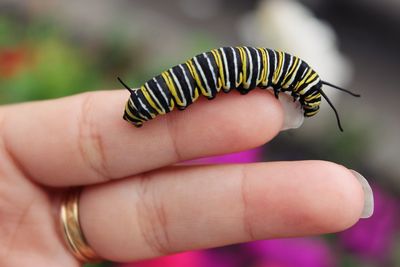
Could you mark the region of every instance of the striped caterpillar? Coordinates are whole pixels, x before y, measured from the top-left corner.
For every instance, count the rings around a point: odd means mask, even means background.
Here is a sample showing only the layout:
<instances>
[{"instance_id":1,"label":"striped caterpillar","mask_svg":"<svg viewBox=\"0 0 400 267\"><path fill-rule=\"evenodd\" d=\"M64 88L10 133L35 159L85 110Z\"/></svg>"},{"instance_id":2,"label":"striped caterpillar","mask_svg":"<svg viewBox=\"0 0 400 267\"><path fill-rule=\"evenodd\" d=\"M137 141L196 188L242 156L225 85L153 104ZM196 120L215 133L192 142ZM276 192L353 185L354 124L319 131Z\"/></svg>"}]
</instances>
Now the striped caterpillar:
<instances>
[{"instance_id":1,"label":"striped caterpillar","mask_svg":"<svg viewBox=\"0 0 400 267\"><path fill-rule=\"evenodd\" d=\"M318 74L305 62L299 58L283 52L265 48L244 47L223 47L200 54L179 65L173 67L152 78L139 88L133 90L118 78L122 85L130 91L131 95L125 107L123 118L137 127L142 126L143 122L153 119L158 115L165 114L172 111L176 106L179 110L183 110L194 102L202 95L209 99L215 98L216 94L221 91L228 93L231 89L236 89L242 94L246 94L255 88L272 88L276 99L281 91L290 93L294 101L299 100L306 117L314 116L319 110L322 96L332 108L336 117L339 129L343 131L337 111L322 89L322 85L327 85L355 96L360 96L337 86L321 80Z\"/></svg>"}]
</instances>

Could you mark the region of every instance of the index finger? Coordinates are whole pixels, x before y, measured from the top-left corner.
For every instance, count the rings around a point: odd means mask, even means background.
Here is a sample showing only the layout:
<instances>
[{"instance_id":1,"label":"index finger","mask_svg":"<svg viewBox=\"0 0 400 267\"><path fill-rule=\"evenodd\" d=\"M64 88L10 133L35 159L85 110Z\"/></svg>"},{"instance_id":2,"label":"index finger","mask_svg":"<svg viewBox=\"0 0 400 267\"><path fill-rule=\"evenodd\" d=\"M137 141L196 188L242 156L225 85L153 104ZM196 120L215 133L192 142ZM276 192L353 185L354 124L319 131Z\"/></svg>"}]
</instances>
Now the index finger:
<instances>
[{"instance_id":1,"label":"index finger","mask_svg":"<svg viewBox=\"0 0 400 267\"><path fill-rule=\"evenodd\" d=\"M8 152L30 177L40 183L53 186L67 186L89 184L125 177L185 160L212 155L234 152L258 146L273 138L282 127L283 112L279 103L271 94L264 91L253 92L245 96L234 93L218 97L211 102L201 99L183 112L174 112L145 123L142 128L136 128L122 120L122 114L127 95L121 91L99 91L53 100L9 106L3 110L3 136Z\"/></svg>"}]
</instances>

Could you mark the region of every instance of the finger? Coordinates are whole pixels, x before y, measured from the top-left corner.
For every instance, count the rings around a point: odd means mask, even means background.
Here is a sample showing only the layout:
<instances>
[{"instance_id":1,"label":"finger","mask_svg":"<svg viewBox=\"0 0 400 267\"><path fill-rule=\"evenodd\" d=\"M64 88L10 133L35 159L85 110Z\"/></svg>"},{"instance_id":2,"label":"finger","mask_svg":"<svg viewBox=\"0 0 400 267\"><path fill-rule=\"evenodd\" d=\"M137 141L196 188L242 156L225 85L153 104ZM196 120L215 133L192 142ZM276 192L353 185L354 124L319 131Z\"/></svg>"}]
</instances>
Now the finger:
<instances>
[{"instance_id":1,"label":"finger","mask_svg":"<svg viewBox=\"0 0 400 267\"><path fill-rule=\"evenodd\" d=\"M241 165L177 167L150 173L143 176L89 187L83 191L80 201L80 217L83 231L89 243L98 254L107 259L118 261L138 260L188 250L207 248L260 239L312 235L343 230L356 222L362 213L364 199L362 187L350 171L341 166L332 163L319 161L304 161L302 162L282 162Z\"/></svg>"},{"instance_id":2,"label":"finger","mask_svg":"<svg viewBox=\"0 0 400 267\"><path fill-rule=\"evenodd\" d=\"M195 158L238 151L259 146L274 137L282 127L283 113L280 103L268 92L260 91L244 96L234 93L218 97L212 101L202 99L183 112L175 112L148 122L141 128L136 128L121 119L127 96L120 91L105 91L103 92L89 93L61 99L13 106L7 108L3 125L4 137L9 152L30 177L41 183L56 186L87 184L128 176L181 161Z\"/></svg>"}]
</instances>

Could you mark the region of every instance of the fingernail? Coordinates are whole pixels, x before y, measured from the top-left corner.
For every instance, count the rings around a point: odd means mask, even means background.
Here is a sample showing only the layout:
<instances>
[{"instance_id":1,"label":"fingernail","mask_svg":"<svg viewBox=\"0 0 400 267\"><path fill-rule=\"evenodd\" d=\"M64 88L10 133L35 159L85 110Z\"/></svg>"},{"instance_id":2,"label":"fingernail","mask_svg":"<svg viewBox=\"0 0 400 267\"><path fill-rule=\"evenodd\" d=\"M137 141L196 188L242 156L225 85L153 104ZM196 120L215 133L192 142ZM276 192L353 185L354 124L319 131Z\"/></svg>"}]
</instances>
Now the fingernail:
<instances>
[{"instance_id":1,"label":"fingernail","mask_svg":"<svg viewBox=\"0 0 400 267\"><path fill-rule=\"evenodd\" d=\"M302 108L299 102L298 101L294 102L292 97L286 94L281 93L279 96L279 100L281 103L285 113L284 122L281 131L291 129L298 128L303 124L304 118L304 113Z\"/></svg>"},{"instance_id":2,"label":"fingernail","mask_svg":"<svg viewBox=\"0 0 400 267\"><path fill-rule=\"evenodd\" d=\"M372 216L374 209L374 202L373 193L371 188L367 180L359 173L353 170L351 170L353 174L361 184L364 192L364 207L361 215L360 218L368 218Z\"/></svg>"}]
</instances>

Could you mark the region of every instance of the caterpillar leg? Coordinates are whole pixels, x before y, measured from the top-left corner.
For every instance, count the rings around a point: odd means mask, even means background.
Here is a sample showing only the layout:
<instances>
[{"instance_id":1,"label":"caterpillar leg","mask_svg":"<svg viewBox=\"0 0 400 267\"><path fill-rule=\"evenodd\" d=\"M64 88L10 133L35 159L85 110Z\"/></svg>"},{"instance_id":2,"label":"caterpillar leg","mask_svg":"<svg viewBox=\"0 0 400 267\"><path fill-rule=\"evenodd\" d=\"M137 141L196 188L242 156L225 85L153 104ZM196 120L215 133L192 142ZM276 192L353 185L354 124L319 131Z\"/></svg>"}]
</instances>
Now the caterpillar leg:
<instances>
[{"instance_id":1,"label":"caterpillar leg","mask_svg":"<svg viewBox=\"0 0 400 267\"><path fill-rule=\"evenodd\" d=\"M249 93L251 90L252 89L246 89L242 87L239 87L235 89L242 95L245 95Z\"/></svg>"},{"instance_id":2,"label":"caterpillar leg","mask_svg":"<svg viewBox=\"0 0 400 267\"><path fill-rule=\"evenodd\" d=\"M128 122L132 124L136 127L141 127L143 124L143 122L138 120L135 120L131 118L125 113L123 116L123 119Z\"/></svg>"},{"instance_id":3,"label":"caterpillar leg","mask_svg":"<svg viewBox=\"0 0 400 267\"><path fill-rule=\"evenodd\" d=\"M124 116L123 119L134 125L134 126L138 128L142 126L143 124L143 122L135 121L130 120Z\"/></svg>"},{"instance_id":4,"label":"caterpillar leg","mask_svg":"<svg viewBox=\"0 0 400 267\"><path fill-rule=\"evenodd\" d=\"M251 91L249 90L239 90L239 92L241 95L245 95L249 93Z\"/></svg>"},{"instance_id":5,"label":"caterpillar leg","mask_svg":"<svg viewBox=\"0 0 400 267\"><path fill-rule=\"evenodd\" d=\"M278 88L273 87L275 88L273 88L274 94L276 99L279 99L279 94L281 90Z\"/></svg>"},{"instance_id":6,"label":"caterpillar leg","mask_svg":"<svg viewBox=\"0 0 400 267\"><path fill-rule=\"evenodd\" d=\"M209 100L213 100L216 96L216 94L210 94L212 95L205 97Z\"/></svg>"},{"instance_id":7,"label":"caterpillar leg","mask_svg":"<svg viewBox=\"0 0 400 267\"><path fill-rule=\"evenodd\" d=\"M294 103L297 99L298 101L299 95L298 94L293 91L292 91L291 96L293 97L293 101Z\"/></svg>"}]
</instances>

